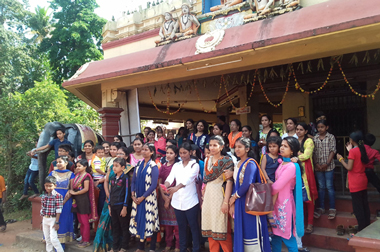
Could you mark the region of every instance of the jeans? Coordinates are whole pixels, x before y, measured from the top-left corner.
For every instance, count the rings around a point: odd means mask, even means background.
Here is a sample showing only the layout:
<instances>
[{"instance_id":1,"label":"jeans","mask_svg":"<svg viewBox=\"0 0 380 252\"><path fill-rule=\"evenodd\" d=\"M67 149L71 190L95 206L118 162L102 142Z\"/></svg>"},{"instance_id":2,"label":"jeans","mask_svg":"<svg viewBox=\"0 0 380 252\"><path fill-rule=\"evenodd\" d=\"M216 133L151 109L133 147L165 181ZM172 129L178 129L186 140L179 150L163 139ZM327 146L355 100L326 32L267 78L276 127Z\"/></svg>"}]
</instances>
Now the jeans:
<instances>
[{"instance_id":1,"label":"jeans","mask_svg":"<svg viewBox=\"0 0 380 252\"><path fill-rule=\"evenodd\" d=\"M362 230L369 225L370 225L370 210L368 200L367 190L362 190L362 191L351 193L352 199L353 210L358 223L358 231Z\"/></svg>"},{"instance_id":2,"label":"jeans","mask_svg":"<svg viewBox=\"0 0 380 252\"><path fill-rule=\"evenodd\" d=\"M199 252L200 248L200 233L199 218L200 208L199 203L192 208L185 211L174 209L178 225L179 231L180 248L180 252L186 252L187 250L187 234L186 236L187 230L187 226L189 225L191 230L193 241L193 252Z\"/></svg>"},{"instance_id":3,"label":"jeans","mask_svg":"<svg viewBox=\"0 0 380 252\"><path fill-rule=\"evenodd\" d=\"M318 184L318 194L320 206L320 208L325 209L325 193L327 187L329 197L329 201L330 209L335 209L335 192L333 183L334 171L333 169L332 171L318 172L316 172L316 176Z\"/></svg>"},{"instance_id":4,"label":"jeans","mask_svg":"<svg viewBox=\"0 0 380 252\"><path fill-rule=\"evenodd\" d=\"M297 242L295 237L294 236L292 231L292 235L289 240L276 235L273 235L271 243L272 245L272 251L275 252L281 252L282 246L282 242L284 242L284 243L288 249L289 252L298 252Z\"/></svg>"},{"instance_id":5,"label":"jeans","mask_svg":"<svg viewBox=\"0 0 380 252\"><path fill-rule=\"evenodd\" d=\"M25 177L24 182L24 186L23 195L28 195L28 190L29 186L31 187L35 194L38 194L39 192L35 184L34 183L35 179L37 176L39 172L37 171L33 171L29 169L28 170Z\"/></svg>"}]
</instances>

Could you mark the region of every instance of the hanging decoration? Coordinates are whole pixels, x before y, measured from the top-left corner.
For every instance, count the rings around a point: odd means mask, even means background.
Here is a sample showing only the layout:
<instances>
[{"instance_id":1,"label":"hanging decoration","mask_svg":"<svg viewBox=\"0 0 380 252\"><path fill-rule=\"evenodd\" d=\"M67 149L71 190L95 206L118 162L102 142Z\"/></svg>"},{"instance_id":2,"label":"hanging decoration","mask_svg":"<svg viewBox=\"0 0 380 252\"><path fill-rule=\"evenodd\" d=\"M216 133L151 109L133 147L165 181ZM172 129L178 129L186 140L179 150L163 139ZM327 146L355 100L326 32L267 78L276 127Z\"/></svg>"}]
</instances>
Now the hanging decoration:
<instances>
[{"instance_id":1,"label":"hanging decoration","mask_svg":"<svg viewBox=\"0 0 380 252\"><path fill-rule=\"evenodd\" d=\"M257 75L258 69L256 69L254 74L254 78L252 84L250 94L246 102L246 104L240 109L243 109L247 107L250 100L253 94L254 89L256 81L256 77ZM230 95L229 95L227 87L226 82L223 75L221 77L221 82L225 83L224 84L225 89L227 97L230 103L233 108L233 109L237 109L235 105L232 102Z\"/></svg>"},{"instance_id":2,"label":"hanging decoration","mask_svg":"<svg viewBox=\"0 0 380 252\"><path fill-rule=\"evenodd\" d=\"M171 90L169 85L168 83L167 94L167 106L166 111L164 111L158 108L156 104L154 103L153 98L150 91L149 87L147 87L150 98L153 105L158 112L169 115L173 115L179 112L183 106L184 104L183 102L176 111L172 112L170 112L170 92Z\"/></svg>"},{"instance_id":3,"label":"hanging decoration","mask_svg":"<svg viewBox=\"0 0 380 252\"><path fill-rule=\"evenodd\" d=\"M197 87L196 80L194 80L193 83L194 87L197 97L199 103L202 109L205 113L209 113L216 112L216 110L217 102L219 101L221 89L222 87L222 82L221 80L220 84L217 100L216 99L214 107L210 110L206 110L203 105L200 99L199 93Z\"/></svg>"},{"instance_id":4,"label":"hanging decoration","mask_svg":"<svg viewBox=\"0 0 380 252\"><path fill-rule=\"evenodd\" d=\"M276 104L275 104L272 102L270 100L266 94L266 93L262 84L261 81L260 77L258 78L260 86L264 96L269 104L270 104L276 108L280 106L284 103L285 99L286 96L289 88L290 80L292 72L290 70L289 72L288 79L287 81L286 90L280 103Z\"/></svg>"},{"instance_id":5,"label":"hanging decoration","mask_svg":"<svg viewBox=\"0 0 380 252\"><path fill-rule=\"evenodd\" d=\"M332 64L327 77L322 86L315 90L311 91L306 91L302 88L298 82L297 78L296 77L295 71L292 64L291 63L290 69L291 67L291 71L289 72L293 73L293 75L295 82L295 87L296 89L301 91L302 93L311 94L315 93L322 90L326 85L330 78L334 65L335 64Z\"/></svg>"},{"instance_id":6,"label":"hanging decoration","mask_svg":"<svg viewBox=\"0 0 380 252\"><path fill-rule=\"evenodd\" d=\"M378 84L376 85L376 89L370 94L361 94L354 90L354 89L351 85L347 79L340 63L340 61L337 61L337 63L341 72L346 83L349 87L351 91L352 92L356 95L357 95L364 98L372 98L373 100L375 99L375 95L378 91L380 88L380 78Z\"/></svg>"}]
</instances>

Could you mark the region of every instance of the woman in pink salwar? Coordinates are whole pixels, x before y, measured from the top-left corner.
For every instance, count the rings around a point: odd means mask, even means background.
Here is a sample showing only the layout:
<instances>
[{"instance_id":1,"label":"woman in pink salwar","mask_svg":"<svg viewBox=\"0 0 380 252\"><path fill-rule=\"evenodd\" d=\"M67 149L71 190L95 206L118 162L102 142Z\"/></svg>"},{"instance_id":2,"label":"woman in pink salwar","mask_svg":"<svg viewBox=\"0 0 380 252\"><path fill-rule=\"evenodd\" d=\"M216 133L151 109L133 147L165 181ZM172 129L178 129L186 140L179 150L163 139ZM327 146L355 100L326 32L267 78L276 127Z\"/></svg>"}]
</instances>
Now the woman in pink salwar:
<instances>
[{"instance_id":1,"label":"woman in pink salwar","mask_svg":"<svg viewBox=\"0 0 380 252\"><path fill-rule=\"evenodd\" d=\"M139 138L135 138L132 143L132 144L134 151L134 152L130 154L130 163L132 167L135 167L139 162L143 160L143 157L141 152L143 144L144 144L143 140Z\"/></svg>"},{"instance_id":2,"label":"woman in pink salwar","mask_svg":"<svg viewBox=\"0 0 380 252\"><path fill-rule=\"evenodd\" d=\"M276 200L274 206L273 216L275 223L272 227L273 233L274 235L272 239L272 252L281 252L282 241L284 242L290 252L298 252L297 243L295 236L302 237L304 233L304 224L302 190L302 183L301 170L299 164L291 162L291 157L296 157L300 147L298 140L292 137L287 137L283 139L280 150L283 161L276 171L276 180L272 186L272 194Z\"/></svg>"}]
</instances>

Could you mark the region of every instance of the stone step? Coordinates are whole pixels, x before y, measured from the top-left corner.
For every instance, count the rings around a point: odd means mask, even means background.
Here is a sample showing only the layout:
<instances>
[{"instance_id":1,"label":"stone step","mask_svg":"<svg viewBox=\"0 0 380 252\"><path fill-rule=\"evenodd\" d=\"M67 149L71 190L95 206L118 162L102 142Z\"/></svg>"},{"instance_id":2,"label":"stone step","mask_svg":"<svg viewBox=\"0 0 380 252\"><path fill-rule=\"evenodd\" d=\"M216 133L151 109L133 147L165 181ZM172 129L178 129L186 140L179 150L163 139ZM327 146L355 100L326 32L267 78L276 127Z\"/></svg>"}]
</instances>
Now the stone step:
<instances>
[{"instance_id":1,"label":"stone step","mask_svg":"<svg viewBox=\"0 0 380 252\"><path fill-rule=\"evenodd\" d=\"M324 213L319 219L314 219L314 227L318 227L334 229L339 225L343 225L346 229L349 225L353 226L358 224L356 219L351 213L347 212L337 212L336 218L332 220L328 220L328 212ZM377 221L375 215L371 215L371 222Z\"/></svg>"},{"instance_id":2,"label":"stone step","mask_svg":"<svg viewBox=\"0 0 380 252\"><path fill-rule=\"evenodd\" d=\"M350 235L346 234L342 236L338 236L335 229L316 227L315 226L313 234L305 234L302 240L304 246L309 247L314 247L322 249L349 252L356 252L352 247L348 245L348 239Z\"/></svg>"},{"instance_id":3,"label":"stone step","mask_svg":"<svg viewBox=\"0 0 380 252\"><path fill-rule=\"evenodd\" d=\"M352 203L352 199L350 195L349 194L347 195L337 195L335 200L336 208L338 212L346 212L350 213L353 212ZM376 211L380 209L380 198L377 200L372 199L369 201L369 205L371 213L371 214L376 215ZM325 207L327 211L329 209L328 196L327 192L326 191L325 202ZM317 205L318 207L318 203L316 203Z\"/></svg>"}]
</instances>

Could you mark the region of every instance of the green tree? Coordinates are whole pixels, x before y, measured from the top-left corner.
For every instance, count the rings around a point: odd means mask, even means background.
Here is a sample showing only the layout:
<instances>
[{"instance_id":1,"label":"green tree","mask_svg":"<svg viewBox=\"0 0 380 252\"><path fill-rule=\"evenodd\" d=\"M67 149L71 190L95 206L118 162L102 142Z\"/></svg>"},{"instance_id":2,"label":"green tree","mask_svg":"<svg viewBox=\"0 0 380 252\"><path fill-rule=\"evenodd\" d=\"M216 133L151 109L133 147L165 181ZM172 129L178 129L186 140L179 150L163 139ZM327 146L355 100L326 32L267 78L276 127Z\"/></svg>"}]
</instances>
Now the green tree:
<instances>
[{"instance_id":1,"label":"green tree","mask_svg":"<svg viewBox=\"0 0 380 252\"><path fill-rule=\"evenodd\" d=\"M98 6L95 0L51 0L51 7L54 11L53 18L53 30L50 38L46 38L42 43L42 49L48 52L50 62L53 73L53 80L57 83L62 83L62 81L69 78L85 63L95 60L99 60L103 58L101 46L102 33L102 29L107 21L95 14L94 11Z\"/></svg>"},{"instance_id":2,"label":"green tree","mask_svg":"<svg viewBox=\"0 0 380 252\"><path fill-rule=\"evenodd\" d=\"M47 37L51 31L52 30L51 21L51 17L48 13L49 8L48 7L44 7L36 6L35 11L29 20L29 25L31 29L31 34L33 34L33 40L37 43L41 43L43 39Z\"/></svg>"}]
</instances>

